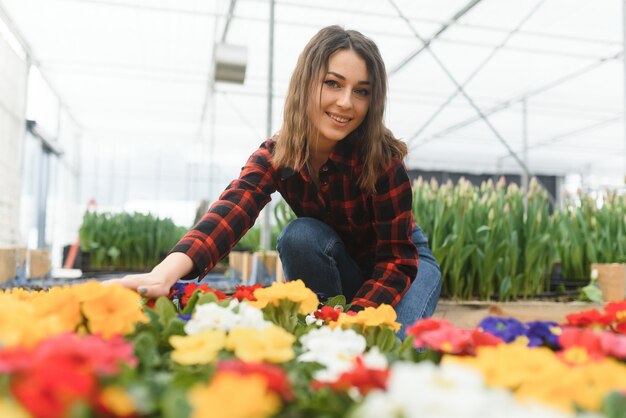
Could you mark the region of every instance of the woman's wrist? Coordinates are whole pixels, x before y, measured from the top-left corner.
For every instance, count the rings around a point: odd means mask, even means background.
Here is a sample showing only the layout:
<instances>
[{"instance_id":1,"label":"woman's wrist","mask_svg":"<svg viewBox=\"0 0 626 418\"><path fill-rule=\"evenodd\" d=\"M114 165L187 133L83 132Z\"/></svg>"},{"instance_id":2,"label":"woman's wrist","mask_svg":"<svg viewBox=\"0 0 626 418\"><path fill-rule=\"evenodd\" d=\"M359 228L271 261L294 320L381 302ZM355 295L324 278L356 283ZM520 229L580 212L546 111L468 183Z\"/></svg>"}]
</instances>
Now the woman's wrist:
<instances>
[{"instance_id":1,"label":"woman's wrist","mask_svg":"<svg viewBox=\"0 0 626 418\"><path fill-rule=\"evenodd\" d=\"M192 259L184 253L170 253L163 261L153 268L152 273L163 278L163 280L170 288L179 279L192 271L194 267Z\"/></svg>"}]
</instances>

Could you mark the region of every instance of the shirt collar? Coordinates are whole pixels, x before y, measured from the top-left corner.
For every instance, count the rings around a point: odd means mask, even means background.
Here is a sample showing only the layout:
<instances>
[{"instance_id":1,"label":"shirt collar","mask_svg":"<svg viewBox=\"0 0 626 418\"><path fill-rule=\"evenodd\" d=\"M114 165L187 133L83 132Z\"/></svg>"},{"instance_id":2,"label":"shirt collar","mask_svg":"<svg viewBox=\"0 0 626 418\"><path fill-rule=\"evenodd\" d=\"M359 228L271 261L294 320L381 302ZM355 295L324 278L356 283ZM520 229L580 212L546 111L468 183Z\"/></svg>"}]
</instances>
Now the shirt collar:
<instances>
[{"instance_id":1,"label":"shirt collar","mask_svg":"<svg viewBox=\"0 0 626 418\"><path fill-rule=\"evenodd\" d=\"M347 175L351 174L352 170L359 162L359 158L358 151L355 146L351 143L349 138L347 138L339 142L329 156L329 160L342 172ZM284 180L296 174L296 171L288 167L284 167L279 170L281 180Z\"/></svg>"}]
</instances>

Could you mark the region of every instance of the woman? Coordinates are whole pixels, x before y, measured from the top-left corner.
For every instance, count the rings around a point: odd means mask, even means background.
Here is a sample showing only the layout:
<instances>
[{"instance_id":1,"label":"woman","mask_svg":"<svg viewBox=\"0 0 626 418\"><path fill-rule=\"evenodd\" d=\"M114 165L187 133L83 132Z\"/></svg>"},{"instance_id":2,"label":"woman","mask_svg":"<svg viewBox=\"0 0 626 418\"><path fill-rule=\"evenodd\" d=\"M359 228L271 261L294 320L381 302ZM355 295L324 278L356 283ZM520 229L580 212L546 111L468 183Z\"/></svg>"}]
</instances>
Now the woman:
<instances>
[{"instance_id":1,"label":"woman","mask_svg":"<svg viewBox=\"0 0 626 418\"><path fill-rule=\"evenodd\" d=\"M301 54L291 79L284 109L284 120L280 132L265 142L252 154L238 178L230 184L201 220L151 273L127 277L114 281L135 289L148 298L167 295L170 288L178 279L203 275L225 256L252 225L274 191L279 191L298 217L283 230L278 240L278 248L286 279L301 279L314 291L330 296L344 294L354 310L386 303L394 306L403 325L401 337L406 326L434 312L441 286L439 267L429 250L426 238L413 219L411 184L402 161L407 152L406 144L396 139L383 123L387 83L385 67L377 47L372 41L358 32L331 26L319 31L309 42Z\"/></svg>"}]
</instances>

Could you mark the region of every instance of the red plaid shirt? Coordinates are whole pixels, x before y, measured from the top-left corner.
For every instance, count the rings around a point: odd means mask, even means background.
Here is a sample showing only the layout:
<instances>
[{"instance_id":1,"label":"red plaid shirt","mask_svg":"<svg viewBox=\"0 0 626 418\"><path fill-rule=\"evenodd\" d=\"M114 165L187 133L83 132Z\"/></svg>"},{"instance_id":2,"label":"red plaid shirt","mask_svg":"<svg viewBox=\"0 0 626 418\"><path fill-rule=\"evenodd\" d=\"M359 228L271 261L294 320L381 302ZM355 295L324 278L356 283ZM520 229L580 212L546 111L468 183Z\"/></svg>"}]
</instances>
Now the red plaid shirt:
<instances>
[{"instance_id":1,"label":"red plaid shirt","mask_svg":"<svg viewBox=\"0 0 626 418\"><path fill-rule=\"evenodd\" d=\"M356 309L384 303L396 305L410 286L417 273L418 253L411 237L414 224L412 212L412 191L406 168L401 160L395 158L378 178L375 195L364 193L356 183L363 168L358 151L347 141L340 141L319 171L319 188L305 169L298 172L285 168L275 168L270 161L275 142L268 140L249 158L239 177L229 185L198 224L175 246L172 252L182 252L191 257L195 265L194 275L204 274L225 256L254 223L260 211L270 201L272 192L278 191L298 217L312 217L323 221L334 229L342 239L348 252L360 267L366 280L351 302Z\"/></svg>"}]
</instances>

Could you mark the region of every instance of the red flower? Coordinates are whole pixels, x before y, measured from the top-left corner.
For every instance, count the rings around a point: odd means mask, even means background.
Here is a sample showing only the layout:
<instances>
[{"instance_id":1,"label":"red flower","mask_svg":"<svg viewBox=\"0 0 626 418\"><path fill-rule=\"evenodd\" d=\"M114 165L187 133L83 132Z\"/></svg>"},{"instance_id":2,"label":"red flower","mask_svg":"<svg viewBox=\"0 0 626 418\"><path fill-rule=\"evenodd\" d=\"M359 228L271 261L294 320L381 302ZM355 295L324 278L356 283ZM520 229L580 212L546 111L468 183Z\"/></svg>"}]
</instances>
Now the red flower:
<instances>
[{"instance_id":1,"label":"red flower","mask_svg":"<svg viewBox=\"0 0 626 418\"><path fill-rule=\"evenodd\" d=\"M219 301L226 299L228 297L223 292L211 288L206 284L198 285L194 283L189 283L185 288L183 294L181 298L181 302L186 306L189 300L192 296L195 291L199 289L201 293L212 293L216 295Z\"/></svg>"},{"instance_id":2,"label":"red flower","mask_svg":"<svg viewBox=\"0 0 626 418\"><path fill-rule=\"evenodd\" d=\"M477 330L472 330L471 337L472 345L475 352L475 348L483 346L496 346L503 343L502 339L490 333Z\"/></svg>"},{"instance_id":3,"label":"red flower","mask_svg":"<svg viewBox=\"0 0 626 418\"><path fill-rule=\"evenodd\" d=\"M58 418L67 416L72 405L81 401L90 400L94 394L96 386L95 376L72 366L71 362L51 362L47 364L40 364L32 369L24 376L17 377L11 384L11 389L16 399L36 418Z\"/></svg>"},{"instance_id":4,"label":"red flower","mask_svg":"<svg viewBox=\"0 0 626 418\"><path fill-rule=\"evenodd\" d=\"M262 288L262 284L256 284L251 286L237 285L236 290L232 297L240 301L240 302L244 300L255 301L257 300L253 293L257 289Z\"/></svg>"},{"instance_id":5,"label":"red flower","mask_svg":"<svg viewBox=\"0 0 626 418\"><path fill-rule=\"evenodd\" d=\"M119 373L120 363L135 365L137 361L133 355L133 346L118 335L106 341L95 335L81 337L75 334L62 334L43 341L32 349L13 348L0 351L0 370L8 375L11 389L14 395L35 418L54 418L66 416L72 406L78 402L93 403L98 377Z\"/></svg>"},{"instance_id":6,"label":"red flower","mask_svg":"<svg viewBox=\"0 0 626 418\"><path fill-rule=\"evenodd\" d=\"M446 353L462 355L474 355L477 347L488 345L497 345L502 343L501 339L493 335L477 330L471 331L454 327L449 321L429 318L418 321L407 329L407 334L415 337L414 343L415 347L421 347Z\"/></svg>"},{"instance_id":7,"label":"red flower","mask_svg":"<svg viewBox=\"0 0 626 418\"><path fill-rule=\"evenodd\" d=\"M241 375L259 375L265 378L268 384L268 388L281 396L284 400L289 401L295 399L286 374L283 369L275 365L257 362L246 362L235 360L221 362L218 366L217 372L229 372Z\"/></svg>"},{"instance_id":8,"label":"red flower","mask_svg":"<svg viewBox=\"0 0 626 418\"><path fill-rule=\"evenodd\" d=\"M417 338L424 332L431 331L444 327L449 327L453 325L450 322L444 319L425 318L417 321L412 325L407 328L406 333L408 335L412 335Z\"/></svg>"},{"instance_id":9,"label":"red flower","mask_svg":"<svg viewBox=\"0 0 626 418\"><path fill-rule=\"evenodd\" d=\"M342 373L338 379L334 382L325 382L313 381L313 388L318 389L322 387L330 387L335 390L340 391L346 391L352 388L357 388L362 395L365 395L372 390L376 389L385 390L386 388L389 375L389 369L370 369L365 365L361 356L357 357L353 370Z\"/></svg>"},{"instance_id":10,"label":"red flower","mask_svg":"<svg viewBox=\"0 0 626 418\"><path fill-rule=\"evenodd\" d=\"M603 328L609 325L613 320L611 316L602 313L596 309L591 310L583 311L580 312L568 314L566 318L568 322L567 325L582 327L594 327Z\"/></svg>"},{"instance_id":11,"label":"red flower","mask_svg":"<svg viewBox=\"0 0 626 418\"><path fill-rule=\"evenodd\" d=\"M626 334L626 300L619 302L612 302L606 305L604 309L607 314L611 319L613 323L613 329L617 332L621 334Z\"/></svg>"},{"instance_id":12,"label":"red flower","mask_svg":"<svg viewBox=\"0 0 626 418\"><path fill-rule=\"evenodd\" d=\"M610 332L604 332L599 335L600 345L602 350L605 354L618 359L622 360L626 360L626 335L617 335Z\"/></svg>"},{"instance_id":13,"label":"red flower","mask_svg":"<svg viewBox=\"0 0 626 418\"><path fill-rule=\"evenodd\" d=\"M315 312L314 313L315 318L320 319L327 323L331 321L337 321L341 312L343 312L343 308L338 308L336 309L330 306L326 305L320 309Z\"/></svg>"},{"instance_id":14,"label":"red flower","mask_svg":"<svg viewBox=\"0 0 626 418\"><path fill-rule=\"evenodd\" d=\"M564 352L570 349L575 348L584 349L591 360L599 360L605 357L605 354L601 344L600 333L589 329L581 329L570 327L564 327L558 341Z\"/></svg>"}]
</instances>

